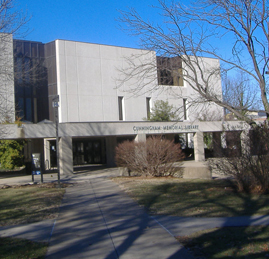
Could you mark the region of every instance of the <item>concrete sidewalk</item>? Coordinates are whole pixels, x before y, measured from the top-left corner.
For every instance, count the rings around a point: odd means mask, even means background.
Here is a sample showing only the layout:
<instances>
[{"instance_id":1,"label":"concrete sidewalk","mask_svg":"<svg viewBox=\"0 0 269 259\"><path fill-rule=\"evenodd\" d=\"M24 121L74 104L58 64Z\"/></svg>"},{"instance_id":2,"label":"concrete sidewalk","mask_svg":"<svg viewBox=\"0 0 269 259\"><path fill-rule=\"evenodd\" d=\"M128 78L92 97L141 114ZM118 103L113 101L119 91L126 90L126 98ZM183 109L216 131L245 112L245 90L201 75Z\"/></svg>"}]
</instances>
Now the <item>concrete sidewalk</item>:
<instances>
[{"instance_id":1,"label":"concrete sidewalk","mask_svg":"<svg viewBox=\"0 0 269 259\"><path fill-rule=\"evenodd\" d=\"M104 258L108 259L113 258L129 259L140 258L172 258L193 258L174 238L129 197L112 181L104 178L95 178L68 188L62 204L61 210L54 229L47 254L47 258Z\"/></svg>"},{"instance_id":2,"label":"concrete sidewalk","mask_svg":"<svg viewBox=\"0 0 269 259\"><path fill-rule=\"evenodd\" d=\"M22 238L34 241L43 242L49 242L53 227L56 221L55 219L48 219L50 220L46 220L39 222L29 224L12 226L0 227L0 236L3 237L10 237L10 236L18 238Z\"/></svg>"},{"instance_id":3,"label":"concrete sidewalk","mask_svg":"<svg viewBox=\"0 0 269 259\"><path fill-rule=\"evenodd\" d=\"M12 236L30 239L32 240L50 242L47 258L104 258L108 259L113 258L129 259L138 258L188 258L194 258L175 240L174 236L181 236L190 234L197 231L216 227L231 226L269 225L269 216L263 216L216 218L204 218L161 216L150 216L146 214L144 210L125 193L121 190L117 184L110 180L110 176L118 176L118 171L114 169L104 169L96 171L76 174L71 178L66 177L61 180L64 182L71 182L75 184L71 187L67 188L60 211L59 217L55 220L49 220L27 225L6 227L0 228L0 236ZM0 184L14 184L18 183L23 184L29 182L29 177L24 177L4 179L0 179ZM55 179L56 175L51 176L47 175L45 182Z\"/></svg>"},{"instance_id":4,"label":"concrete sidewalk","mask_svg":"<svg viewBox=\"0 0 269 259\"><path fill-rule=\"evenodd\" d=\"M246 226L250 226L269 225L269 215L261 216L249 216L227 217L212 217L208 218L190 217L181 217L171 216L159 215L154 217L159 223L167 228L173 236L182 236L189 235L198 231L215 228L225 227Z\"/></svg>"}]
</instances>

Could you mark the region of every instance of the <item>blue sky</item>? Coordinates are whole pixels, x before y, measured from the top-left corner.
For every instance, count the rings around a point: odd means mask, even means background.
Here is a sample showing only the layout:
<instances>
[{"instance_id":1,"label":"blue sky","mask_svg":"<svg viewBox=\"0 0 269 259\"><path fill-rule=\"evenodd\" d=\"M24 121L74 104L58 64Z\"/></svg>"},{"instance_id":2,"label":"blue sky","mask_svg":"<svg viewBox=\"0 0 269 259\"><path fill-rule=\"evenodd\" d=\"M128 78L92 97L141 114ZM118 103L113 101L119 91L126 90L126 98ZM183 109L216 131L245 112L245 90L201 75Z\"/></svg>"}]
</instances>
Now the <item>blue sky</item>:
<instances>
[{"instance_id":1,"label":"blue sky","mask_svg":"<svg viewBox=\"0 0 269 259\"><path fill-rule=\"evenodd\" d=\"M131 36L119 29L119 22L115 20L120 16L118 10L125 10L129 7L135 8L145 19L157 19L153 12L151 5L156 5L158 1L154 0L138 1L140 0L82 0L78 1L72 0L15 0L18 9L28 13L27 14L31 19L27 25L29 32L24 38L26 40L40 41L46 43L58 39L70 40L95 43L129 47L138 47L139 39Z\"/></svg>"},{"instance_id":2,"label":"blue sky","mask_svg":"<svg viewBox=\"0 0 269 259\"><path fill-rule=\"evenodd\" d=\"M139 36L130 36L127 32L120 29L121 23L117 20L120 16L120 10L128 10L128 8L133 8L141 15L143 19L153 22L161 23L162 17L159 10L151 6L158 6L158 0L147 0L143 1L139 0L80 0L78 1L72 0L14 0L17 9L27 14L31 18L25 27L30 31L22 39L28 40L39 41L45 43L59 39L86 42L127 47L140 48L139 43ZM218 42L218 47L227 48L227 42ZM189 3L189 0L181 0L181 2ZM22 38L21 35L15 36L15 38ZM166 0L166 4L170 2L173 0Z\"/></svg>"},{"instance_id":3,"label":"blue sky","mask_svg":"<svg viewBox=\"0 0 269 259\"><path fill-rule=\"evenodd\" d=\"M129 36L126 31L120 30L120 22L116 20L120 17L120 10L128 10L129 7L134 9L141 15L143 19L153 22L162 23L162 18L161 11L151 6L158 5L158 0L77 0L14 0L17 9L27 14L31 18L26 26L30 32L22 39L28 40L39 41L45 43L59 39L86 42L127 47L140 48L139 43L139 36ZM227 37L221 40L210 38L210 43L218 47L223 54L231 55L233 39ZM188 4L189 0L181 0L179 1ZM173 0L165 0L168 5ZM15 34L15 38L21 38L21 35L17 36Z\"/></svg>"}]
</instances>

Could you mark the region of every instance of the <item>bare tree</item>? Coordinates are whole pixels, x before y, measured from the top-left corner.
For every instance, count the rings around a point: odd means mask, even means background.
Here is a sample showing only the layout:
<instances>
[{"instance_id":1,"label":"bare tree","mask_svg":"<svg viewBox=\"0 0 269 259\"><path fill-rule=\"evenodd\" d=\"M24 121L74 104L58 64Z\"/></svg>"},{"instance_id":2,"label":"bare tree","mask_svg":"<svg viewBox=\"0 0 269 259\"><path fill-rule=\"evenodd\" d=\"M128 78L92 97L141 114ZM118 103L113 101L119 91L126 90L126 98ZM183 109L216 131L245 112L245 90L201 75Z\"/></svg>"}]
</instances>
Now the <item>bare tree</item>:
<instances>
[{"instance_id":1,"label":"bare tree","mask_svg":"<svg viewBox=\"0 0 269 259\"><path fill-rule=\"evenodd\" d=\"M247 132L230 131L227 139L226 136L227 145L226 149L220 148L216 151L218 159L210 159L208 162L212 170L225 175L232 176L235 180L239 191L258 193L269 193L269 152L268 148L269 138L269 130L268 121L265 121L263 124L257 125ZM241 135L241 142L240 139L240 133Z\"/></svg>"},{"instance_id":2,"label":"bare tree","mask_svg":"<svg viewBox=\"0 0 269 259\"><path fill-rule=\"evenodd\" d=\"M239 71L235 76L229 76L228 77L226 73L222 78L223 98L224 101L237 110L243 115L247 115L250 111L258 111L261 107L261 103L257 95L257 91L256 87L252 85L248 77L243 71ZM228 110L224 111L227 115Z\"/></svg>"},{"instance_id":3,"label":"bare tree","mask_svg":"<svg viewBox=\"0 0 269 259\"><path fill-rule=\"evenodd\" d=\"M24 34L27 31L23 31L23 26L27 23L28 19L26 15L20 10L16 10L14 4L14 0L2 0L0 3L0 123L7 123L14 122L15 118L14 90L14 72L13 49L13 39L12 35L20 33Z\"/></svg>"},{"instance_id":4,"label":"bare tree","mask_svg":"<svg viewBox=\"0 0 269 259\"><path fill-rule=\"evenodd\" d=\"M234 113L238 118L242 119L252 125L253 121L240 111L241 107L235 106L223 98L221 92L217 91L215 85L216 79L220 78L221 73L236 70L242 71L249 76L251 84L256 85L259 91L264 110L269 118L269 105L267 95L267 86L266 71L269 71L268 64L269 21L269 0L204 0L194 1L186 7L180 2L173 2L169 5L163 0L159 0L159 4L155 9L161 12L160 23L155 24L147 20L144 20L133 8L126 11L122 11L120 21L127 25L127 30L133 34L141 36L141 43L144 48L156 51L157 56L172 58L176 57L181 59L182 65L178 71L178 76L183 77L184 81L198 94L192 99L193 103L201 103L212 102ZM128 75L127 80L137 73L138 68L133 67L128 70ZM201 57L215 58L221 61L221 68L214 63L209 62L209 60ZM228 50L223 51L223 41L230 47ZM156 70L156 62L151 68ZM175 73L175 70L169 72ZM140 66L141 71L144 69ZM139 86L139 90L143 87Z\"/></svg>"}]
</instances>

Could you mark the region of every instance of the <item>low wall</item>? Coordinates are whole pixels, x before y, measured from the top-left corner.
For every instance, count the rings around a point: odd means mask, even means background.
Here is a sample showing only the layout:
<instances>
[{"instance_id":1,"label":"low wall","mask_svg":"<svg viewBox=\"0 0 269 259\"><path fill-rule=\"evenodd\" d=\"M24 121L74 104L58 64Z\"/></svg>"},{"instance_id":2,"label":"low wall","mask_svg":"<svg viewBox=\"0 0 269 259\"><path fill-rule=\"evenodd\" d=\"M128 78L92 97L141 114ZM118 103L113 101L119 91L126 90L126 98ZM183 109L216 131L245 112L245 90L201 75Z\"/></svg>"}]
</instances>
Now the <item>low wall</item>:
<instances>
[{"instance_id":1,"label":"low wall","mask_svg":"<svg viewBox=\"0 0 269 259\"><path fill-rule=\"evenodd\" d=\"M212 175L211 171L208 167L206 162L205 162L185 161L184 162L177 165L176 166L178 169L175 174L174 177L178 177L188 179L212 179ZM119 172L119 176L139 176L139 174L135 172L131 172L127 170L127 168L118 167Z\"/></svg>"},{"instance_id":2,"label":"low wall","mask_svg":"<svg viewBox=\"0 0 269 259\"><path fill-rule=\"evenodd\" d=\"M188 179L212 179L212 173L208 166L206 162L187 161L184 161L182 165L179 167L182 169L183 173L183 178Z\"/></svg>"}]
</instances>

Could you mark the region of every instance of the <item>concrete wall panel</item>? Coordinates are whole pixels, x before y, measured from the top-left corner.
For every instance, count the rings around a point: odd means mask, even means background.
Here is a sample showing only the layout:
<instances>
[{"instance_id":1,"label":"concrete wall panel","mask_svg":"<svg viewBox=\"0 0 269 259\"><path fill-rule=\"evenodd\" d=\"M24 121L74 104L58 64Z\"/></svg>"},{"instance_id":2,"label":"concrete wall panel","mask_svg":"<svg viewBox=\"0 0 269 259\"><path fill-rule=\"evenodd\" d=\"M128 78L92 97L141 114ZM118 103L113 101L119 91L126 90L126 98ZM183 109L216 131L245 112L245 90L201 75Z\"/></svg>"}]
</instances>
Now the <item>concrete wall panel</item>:
<instances>
[{"instance_id":1,"label":"concrete wall panel","mask_svg":"<svg viewBox=\"0 0 269 259\"><path fill-rule=\"evenodd\" d=\"M76 50L77 42L73 41L64 41L65 43L65 55L67 56L71 56L76 57Z\"/></svg>"},{"instance_id":2,"label":"concrete wall panel","mask_svg":"<svg viewBox=\"0 0 269 259\"><path fill-rule=\"evenodd\" d=\"M100 58L103 60L115 60L119 59L122 55L121 52L122 48L120 47L111 46L105 45L100 45Z\"/></svg>"},{"instance_id":3,"label":"concrete wall panel","mask_svg":"<svg viewBox=\"0 0 269 259\"><path fill-rule=\"evenodd\" d=\"M76 53L78 57L91 58L95 59L99 59L100 57L100 46L96 44L84 43L80 42L76 44Z\"/></svg>"},{"instance_id":4,"label":"concrete wall panel","mask_svg":"<svg viewBox=\"0 0 269 259\"><path fill-rule=\"evenodd\" d=\"M69 83L77 84L78 83L77 64L77 58L74 56L66 56L66 61L65 65L66 69L66 81Z\"/></svg>"},{"instance_id":5,"label":"concrete wall panel","mask_svg":"<svg viewBox=\"0 0 269 259\"><path fill-rule=\"evenodd\" d=\"M100 96L79 96L78 107L79 105L79 111L80 121L85 121L83 122L92 121L102 121L103 119L103 112L102 97Z\"/></svg>"},{"instance_id":6,"label":"concrete wall panel","mask_svg":"<svg viewBox=\"0 0 269 259\"><path fill-rule=\"evenodd\" d=\"M102 97L103 109L103 120L106 121L117 121L119 118L119 114L114 112L115 107L118 107L118 98L114 96L110 96L106 95Z\"/></svg>"},{"instance_id":7,"label":"concrete wall panel","mask_svg":"<svg viewBox=\"0 0 269 259\"><path fill-rule=\"evenodd\" d=\"M67 113L68 119L68 121L74 122L77 121L81 121L79 120L80 116L79 105L78 96L76 95L67 95L67 107L68 115Z\"/></svg>"},{"instance_id":8,"label":"concrete wall panel","mask_svg":"<svg viewBox=\"0 0 269 259\"><path fill-rule=\"evenodd\" d=\"M146 97L152 97L152 105L157 100L167 100L176 107L182 107L182 98L174 98L177 96L182 96L186 99L195 98L195 93L186 83L186 87L170 86L157 86L157 72L155 68L156 59L155 52L137 49L119 47L58 40L57 56L58 60L58 82L59 94L78 95L79 104L79 116L75 117L77 107L78 103L70 97L67 98L67 102L62 105L60 118L66 118L60 122L83 122L87 121L91 118L96 121L118 121L118 107L117 100L118 96L124 96L125 114L125 120L130 121L142 120L146 115ZM130 58L138 67L142 64L148 64L147 67L151 72L147 75L141 74L146 70L142 70L137 76L123 83L122 87L116 88L124 77L120 70L128 71ZM189 121L193 121L204 111L208 113L212 111L222 114L223 109L212 105L198 105L197 107L193 106L188 111L189 117ZM82 109L89 109L89 103L94 103L97 108L93 118L86 113ZM139 93L139 97L134 99L132 89L137 89L139 81L146 87ZM205 68L219 65L218 61L213 59L200 59L206 64ZM215 77L213 87L221 90L220 78ZM95 100L100 100L101 97L100 105L95 104ZM110 97L114 100L107 103L106 104ZM146 92L151 89L155 91ZM67 106L69 110L65 110Z\"/></svg>"}]
</instances>

